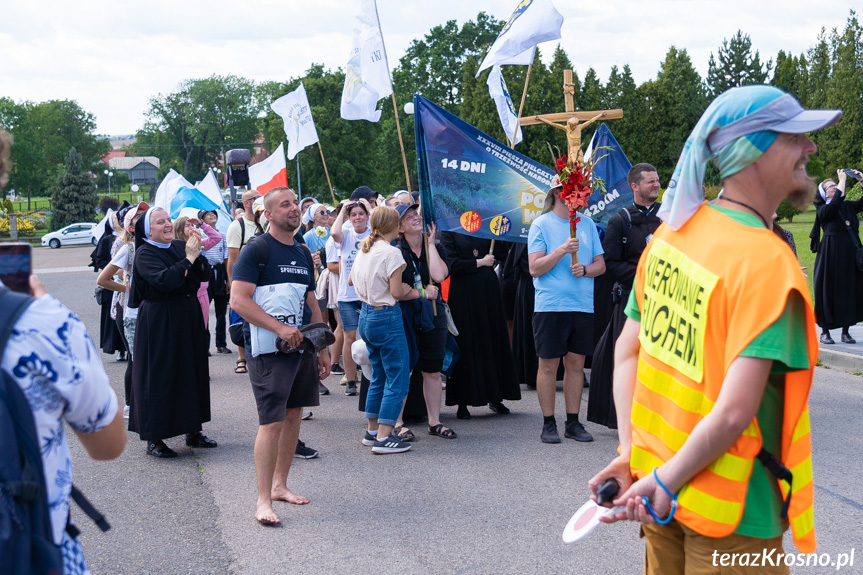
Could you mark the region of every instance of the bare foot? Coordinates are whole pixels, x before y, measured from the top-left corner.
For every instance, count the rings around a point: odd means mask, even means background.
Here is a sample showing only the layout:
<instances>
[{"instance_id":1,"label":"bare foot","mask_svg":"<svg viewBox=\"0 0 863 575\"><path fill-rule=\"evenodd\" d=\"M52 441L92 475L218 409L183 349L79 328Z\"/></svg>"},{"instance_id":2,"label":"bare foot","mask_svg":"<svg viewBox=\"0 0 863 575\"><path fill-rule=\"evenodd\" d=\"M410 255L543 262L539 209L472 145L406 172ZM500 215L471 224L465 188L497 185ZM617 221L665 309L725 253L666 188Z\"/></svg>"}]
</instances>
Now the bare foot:
<instances>
[{"instance_id":1,"label":"bare foot","mask_svg":"<svg viewBox=\"0 0 863 575\"><path fill-rule=\"evenodd\" d=\"M272 488L271 497L273 501L284 501L292 504L301 505L307 504L310 500L308 498L294 494L291 490L284 486Z\"/></svg>"},{"instance_id":2,"label":"bare foot","mask_svg":"<svg viewBox=\"0 0 863 575\"><path fill-rule=\"evenodd\" d=\"M258 502L255 519L264 526L274 526L281 523L279 518L273 510L270 502Z\"/></svg>"}]
</instances>

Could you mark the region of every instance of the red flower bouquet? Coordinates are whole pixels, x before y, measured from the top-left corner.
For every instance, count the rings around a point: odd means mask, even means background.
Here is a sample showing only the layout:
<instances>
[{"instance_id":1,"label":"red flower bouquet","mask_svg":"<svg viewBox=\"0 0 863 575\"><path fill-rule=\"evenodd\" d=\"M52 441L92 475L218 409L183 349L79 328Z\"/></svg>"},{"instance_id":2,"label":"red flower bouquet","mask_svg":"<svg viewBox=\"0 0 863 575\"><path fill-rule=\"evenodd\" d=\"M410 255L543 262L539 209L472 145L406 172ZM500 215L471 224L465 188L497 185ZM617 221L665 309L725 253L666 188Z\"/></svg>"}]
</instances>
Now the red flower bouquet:
<instances>
[{"instance_id":1,"label":"red flower bouquet","mask_svg":"<svg viewBox=\"0 0 863 575\"><path fill-rule=\"evenodd\" d=\"M558 197L569 207L571 237L576 237L576 224L581 220L577 210L587 207L589 198L595 187L605 193L605 182L596 176L594 170L598 161L605 157L605 155L595 159L594 157L582 164L575 162L570 163L567 156L558 152L558 156L554 160L555 166L554 170L558 177L563 188Z\"/></svg>"}]
</instances>

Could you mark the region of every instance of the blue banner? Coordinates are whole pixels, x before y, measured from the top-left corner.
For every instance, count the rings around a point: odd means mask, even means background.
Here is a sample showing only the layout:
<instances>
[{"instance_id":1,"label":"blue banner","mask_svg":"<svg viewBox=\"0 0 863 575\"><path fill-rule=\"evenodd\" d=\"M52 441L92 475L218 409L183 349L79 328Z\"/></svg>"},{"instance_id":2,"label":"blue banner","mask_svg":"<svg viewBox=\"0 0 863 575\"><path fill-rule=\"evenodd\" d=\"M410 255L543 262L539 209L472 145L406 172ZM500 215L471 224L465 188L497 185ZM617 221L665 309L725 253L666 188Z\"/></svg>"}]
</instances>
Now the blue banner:
<instances>
[{"instance_id":1,"label":"blue banner","mask_svg":"<svg viewBox=\"0 0 863 575\"><path fill-rule=\"evenodd\" d=\"M456 232L484 238L526 243L531 222L542 213L547 192L554 174L551 169L515 151L419 95L414 95L414 102L418 176L423 216L426 224L433 220L439 230ZM604 124L596 131L608 134L595 147L606 145L613 150L598 150L599 155L609 154L596 165L596 173L608 183L608 193L595 192L584 212L602 227L617 210L632 202L632 195L626 183L629 162Z\"/></svg>"},{"instance_id":2,"label":"blue banner","mask_svg":"<svg viewBox=\"0 0 863 575\"><path fill-rule=\"evenodd\" d=\"M588 147L588 153L592 150L593 155L598 158L603 157L597 163L594 170L595 176L602 179L606 186L606 194L596 190L590 197L588 205L584 213L592 218L600 229L604 230L610 218L622 208L634 202L633 194L627 182L627 176L632 165L608 127L604 122L596 130Z\"/></svg>"}]
</instances>

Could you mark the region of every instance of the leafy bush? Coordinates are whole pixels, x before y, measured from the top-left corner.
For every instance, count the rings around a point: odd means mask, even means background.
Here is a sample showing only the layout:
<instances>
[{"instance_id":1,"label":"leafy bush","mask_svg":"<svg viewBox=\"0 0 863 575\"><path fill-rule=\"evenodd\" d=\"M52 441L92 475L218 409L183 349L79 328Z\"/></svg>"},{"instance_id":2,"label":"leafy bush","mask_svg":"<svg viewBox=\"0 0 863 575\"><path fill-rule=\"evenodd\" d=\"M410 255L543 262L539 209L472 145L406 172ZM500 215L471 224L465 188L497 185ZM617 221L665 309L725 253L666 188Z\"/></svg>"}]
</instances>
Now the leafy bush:
<instances>
[{"instance_id":1,"label":"leafy bush","mask_svg":"<svg viewBox=\"0 0 863 575\"><path fill-rule=\"evenodd\" d=\"M780 221L784 220L790 223L792 222L794 216L802 212L795 208L784 199L780 204L776 211L778 217Z\"/></svg>"},{"instance_id":2,"label":"leafy bush","mask_svg":"<svg viewBox=\"0 0 863 575\"><path fill-rule=\"evenodd\" d=\"M31 237L35 235L36 229L33 223L27 219L19 218L17 220L17 225L18 235L24 237ZM10 224L10 220L7 218L0 218L0 234L7 236L11 235Z\"/></svg>"},{"instance_id":3,"label":"leafy bush","mask_svg":"<svg viewBox=\"0 0 863 575\"><path fill-rule=\"evenodd\" d=\"M102 214L106 214L109 208L116 212L119 207L119 202L116 198L109 196L103 196L100 201L99 206L99 210Z\"/></svg>"}]
</instances>

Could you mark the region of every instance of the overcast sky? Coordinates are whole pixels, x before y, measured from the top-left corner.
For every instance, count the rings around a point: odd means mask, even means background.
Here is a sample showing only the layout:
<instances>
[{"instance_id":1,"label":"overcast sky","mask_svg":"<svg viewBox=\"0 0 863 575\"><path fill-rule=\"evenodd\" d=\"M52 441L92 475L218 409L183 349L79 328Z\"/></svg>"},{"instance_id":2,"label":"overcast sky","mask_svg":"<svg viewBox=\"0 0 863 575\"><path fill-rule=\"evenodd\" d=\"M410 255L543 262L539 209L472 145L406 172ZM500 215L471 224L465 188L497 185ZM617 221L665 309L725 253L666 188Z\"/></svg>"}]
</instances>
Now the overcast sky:
<instances>
[{"instance_id":1,"label":"overcast sky","mask_svg":"<svg viewBox=\"0 0 863 575\"><path fill-rule=\"evenodd\" d=\"M148 97L173 91L181 80L233 73L258 81L287 79L301 75L314 62L332 69L345 66L351 42L352 20L358 6L358 0L258 0L251 2L152 0L148 3L87 0L72 2L38 0L6 1L0 19L0 95L22 100L73 99L97 117L98 133L112 135L131 134L141 127ZM598 2L552 0L564 17L562 43L581 78L589 67L595 68L604 83L612 65L630 65L637 83L654 78L670 45L687 49L698 72L705 77L709 54L739 29L748 34L766 62L781 49L797 54L814 45L821 28L842 30L855 0L622 0ZM509 17L518 0L377 0L391 70L412 40L452 18L461 23L484 11L503 21ZM547 57L555 43L540 46Z\"/></svg>"}]
</instances>

